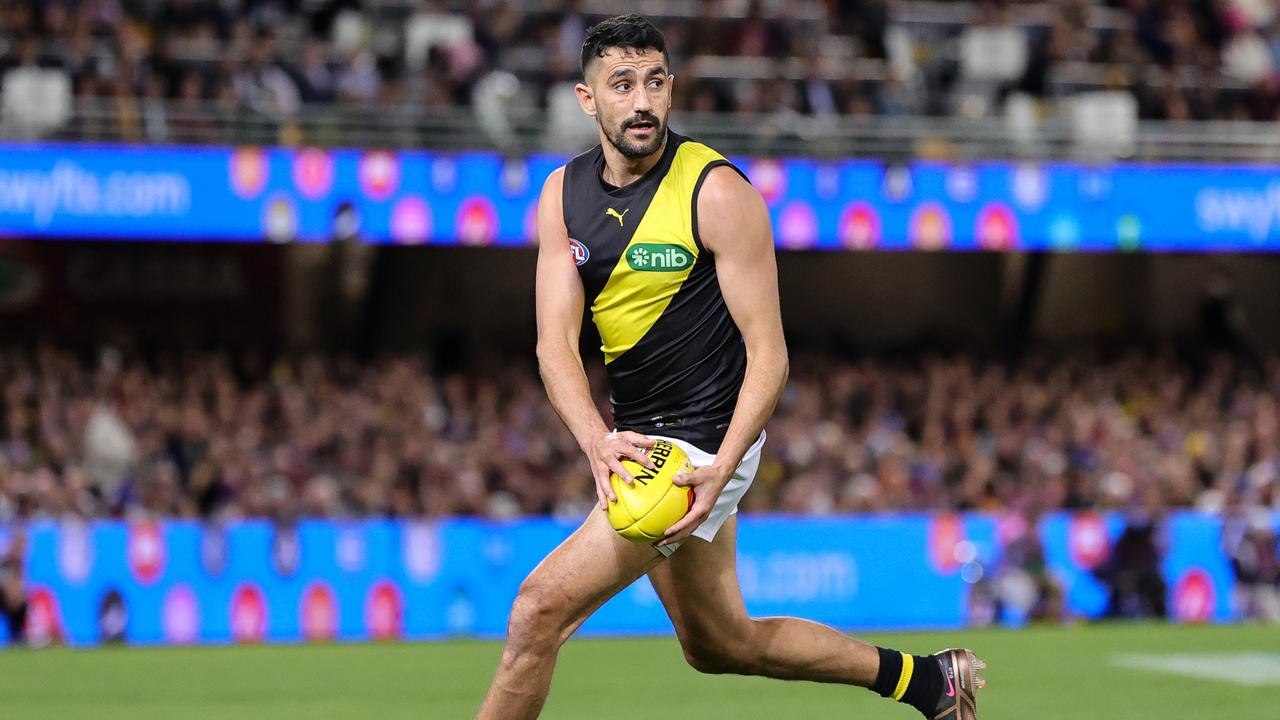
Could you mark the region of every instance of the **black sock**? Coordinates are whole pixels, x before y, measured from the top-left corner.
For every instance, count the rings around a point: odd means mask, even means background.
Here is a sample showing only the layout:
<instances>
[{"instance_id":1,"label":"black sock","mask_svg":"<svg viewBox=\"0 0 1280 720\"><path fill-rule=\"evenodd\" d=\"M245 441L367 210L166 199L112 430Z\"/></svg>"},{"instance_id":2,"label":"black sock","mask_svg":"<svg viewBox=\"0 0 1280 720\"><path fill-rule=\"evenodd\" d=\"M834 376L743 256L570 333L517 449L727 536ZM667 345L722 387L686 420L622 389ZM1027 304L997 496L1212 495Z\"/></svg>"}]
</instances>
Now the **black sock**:
<instances>
[{"instance_id":1,"label":"black sock","mask_svg":"<svg viewBox=\"0 0 1280 720\"><path fill-rule=\"evenodd\" d=\"M880 666L876 681L872 689L883 697L896 699L914 707L928 717L935 708L944 681L940 664L934 657L907 655L898 651L877 647L880 658ZM912 658L908 664L907 657ZM900 687L905 682L905 688ZM909 668L910 674L905 673Z\"/></svg>"}]
</instances>

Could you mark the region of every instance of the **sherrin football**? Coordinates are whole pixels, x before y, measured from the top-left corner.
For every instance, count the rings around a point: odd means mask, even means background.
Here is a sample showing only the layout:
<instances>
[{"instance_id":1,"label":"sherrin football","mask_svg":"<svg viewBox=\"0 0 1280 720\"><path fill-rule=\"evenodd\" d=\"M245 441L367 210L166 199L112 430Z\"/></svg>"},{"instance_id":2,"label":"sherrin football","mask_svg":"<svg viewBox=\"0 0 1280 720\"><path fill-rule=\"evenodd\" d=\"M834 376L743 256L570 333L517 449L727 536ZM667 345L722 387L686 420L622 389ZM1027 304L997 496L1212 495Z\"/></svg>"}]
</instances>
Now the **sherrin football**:
<instances>
[{"instance_id":1,"label":"sherrin football","mask_svg":"<svg viewBox=\"0 0 1280 720\"><path fill-rule=\"evenodd\" d=\"M607 513L612 526L620 535L632 541L651 543L661 539L667 529L682 518L693 504L694 494L690 488L675 485L671 482L676 476L693 468L685 452L669 440L656 440L654 446L648 449L648 456L655 467L651 470L630 459L622 459L622 464L632 475L635 481L628 486L615 472L610 479L617 501L609 504Z\"/></svg>"}]
</instances>

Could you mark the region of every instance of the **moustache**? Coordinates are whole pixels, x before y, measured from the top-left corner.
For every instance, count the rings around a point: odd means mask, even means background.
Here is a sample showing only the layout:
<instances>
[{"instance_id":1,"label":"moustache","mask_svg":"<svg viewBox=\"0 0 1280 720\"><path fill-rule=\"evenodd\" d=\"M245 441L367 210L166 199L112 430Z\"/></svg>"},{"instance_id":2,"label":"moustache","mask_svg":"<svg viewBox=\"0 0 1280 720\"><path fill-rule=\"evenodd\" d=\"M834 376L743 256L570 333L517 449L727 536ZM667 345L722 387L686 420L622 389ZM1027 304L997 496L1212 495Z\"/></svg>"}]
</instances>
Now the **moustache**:
<instances>
[{"instance_id":1,"label":"moustache","mask_svg":"<svg viewBox=\"0 0 1280 720\"><path fill-rule=\"evenodd\" d=\"M656 128L661 126L660 120L654 115L646 113L630 118L622 124L622 129L625 130L640 124L649 124Z\"/></svg>"}]
</instances>

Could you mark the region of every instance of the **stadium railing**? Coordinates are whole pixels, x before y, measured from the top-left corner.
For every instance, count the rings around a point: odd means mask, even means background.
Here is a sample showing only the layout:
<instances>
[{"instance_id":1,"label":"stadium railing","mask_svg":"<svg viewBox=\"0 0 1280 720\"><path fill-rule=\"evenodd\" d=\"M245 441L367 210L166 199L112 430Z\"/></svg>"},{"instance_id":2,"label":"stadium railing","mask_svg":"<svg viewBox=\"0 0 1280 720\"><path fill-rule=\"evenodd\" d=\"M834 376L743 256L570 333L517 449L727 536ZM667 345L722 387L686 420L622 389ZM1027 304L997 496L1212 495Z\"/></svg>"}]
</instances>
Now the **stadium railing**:
<instances>
[{"instance_id":1,"label":"stadium railing","mask_svg":"<svg viewBox=\"0 0 1280 720\"><path fill-rule=\"evenodd\" d=\"M1140 122L1123 146L1097 146L1083 139L1068 119L1054 118L1020 129L1004 118L919 117L813 117L796 113L732 114L687 112L675 115L672 127L730 154L812 157L871 157L889 160L932 159L967 161L1007 159L1105 161L1119 159L1174 162L1272 162L1280 160L1280 135L1274 124L1230 121L1188 122ZM569 152L589 144L580 130L569 146L541 109L510 109L497 133L470 110L334 106L308 106L293 117L278 118L240 106L229 107L212 103L163 102L163 133L140 121L141 104L132 107L110 98L77 103L70 120L36 138L0 126L0 139L39 139L48 141L389 148L425 148L444 151L494 149L510 153ZM148 101L147 111L154 113L159 101Z\"/></svg>"}]
</instances>

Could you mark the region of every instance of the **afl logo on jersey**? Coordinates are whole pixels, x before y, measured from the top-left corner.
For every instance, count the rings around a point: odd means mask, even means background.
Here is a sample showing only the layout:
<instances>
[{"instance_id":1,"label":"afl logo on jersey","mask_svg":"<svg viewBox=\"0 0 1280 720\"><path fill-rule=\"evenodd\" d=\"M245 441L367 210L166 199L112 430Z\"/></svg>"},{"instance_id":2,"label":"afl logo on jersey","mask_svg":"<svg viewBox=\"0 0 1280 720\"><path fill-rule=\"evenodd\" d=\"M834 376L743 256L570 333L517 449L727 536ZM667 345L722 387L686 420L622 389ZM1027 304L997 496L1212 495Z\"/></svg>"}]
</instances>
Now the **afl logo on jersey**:
<instances>
[{"instance_id":1,"label":"afl logo on jersey","mask_svg":"<svg viewBox=\"0 0 1280 720\"><path fill-rule=\"evenodd\" d=\"M572 256L576 265L580 267L584 265L589 260L589 250L583 243L575 239L570 238L569 243Z\"/></svg>"}]
</instances>

